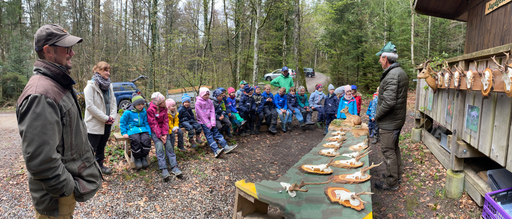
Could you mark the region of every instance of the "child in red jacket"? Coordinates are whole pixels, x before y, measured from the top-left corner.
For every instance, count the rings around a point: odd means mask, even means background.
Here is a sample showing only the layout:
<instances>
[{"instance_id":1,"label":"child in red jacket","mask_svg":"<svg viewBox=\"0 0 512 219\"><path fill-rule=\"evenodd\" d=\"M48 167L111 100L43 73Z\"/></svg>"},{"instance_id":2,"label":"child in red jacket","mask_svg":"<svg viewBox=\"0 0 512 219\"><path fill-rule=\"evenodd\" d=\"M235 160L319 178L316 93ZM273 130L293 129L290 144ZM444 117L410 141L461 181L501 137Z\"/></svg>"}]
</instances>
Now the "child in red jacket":
<instances>
[{"instance_id":1,"label":"child in red jacket","mask_svg":"<svg viewBox=\"0 0 512 219\"><path fill-rule=\"evenodd\" d=\"M360 115L362 100L362 94L358 92L357 91L357 86L355 85L351 85L352 92L353 96L356 101L357 107L357 113L359 117Z\"/></svg>"}]
</instances>

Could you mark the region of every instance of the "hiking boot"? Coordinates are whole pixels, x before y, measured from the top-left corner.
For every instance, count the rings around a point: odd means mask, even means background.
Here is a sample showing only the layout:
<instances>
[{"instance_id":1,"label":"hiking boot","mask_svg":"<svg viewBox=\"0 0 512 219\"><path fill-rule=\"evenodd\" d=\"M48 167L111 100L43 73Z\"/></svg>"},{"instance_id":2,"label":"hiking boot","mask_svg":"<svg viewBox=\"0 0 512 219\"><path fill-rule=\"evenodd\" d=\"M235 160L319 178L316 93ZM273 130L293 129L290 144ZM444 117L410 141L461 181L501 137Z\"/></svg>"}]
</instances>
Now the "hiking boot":
<instances>
[{"instance_id":1,"label":"hiking boot","mask_svg":"<svg viewBox=\"0 0 512 219\"><path fill-rule=\"evenodd\" d=\"M228 128L225 132L227 137L230 138L232 138L232 135L230 130Z\"/></svg>"},{"instance_id":2,"label":"hiking boot","mask_svg":"<svg viewBox=\"0 0 512 219\"><path fill-rule=\"evenodd\" d=\"M400 177L398 181L399 184L403 183L402 182L402 178ZM385 179L386 178L385 173L382 173L382 178Z\"/></svg>"},{"instance_id":3,"label":"hiking boot","mask_svg":"<svg viewBox=\"0 0 512 219\"><path fill-rule=\"evenodd\" d=\"M239 145L236 144L231 146L226 145L224 148L225 152L223 153L227 154L231 152L233 150Z\"/></svg>"},{"instance_id":4,"label":"hiking boot","mask_svg":"<svg viewBox=\"0 0 512 219\"><path fill-rule=\"evenodd\" d=\"M135 165L135 169L138 170L142 168L142 163L141 159L138 159L136 157L134 161Z\"/></svg>"},{"instance_id":5,"label":"hiking boot","mask_svg":"<svg viewBox=\"0 0 512 219\"><path fill-rule=\"evenodd\" d=\"M203 141L202 141L200 136L198 135L196 135L196 139L194 140L198 143L196 144L203 144Z\"/></svg>"},{"instance_id":6,"label":"hiking boot","mask_svg":"<svg viewBox=\"0 0 512 219\"><path fill-rule=\"evenodd\" d=\"M100 165L100 167L102 174L107 175L113 174L112 173L111 169L106 167L102 165L101 167Z\"/></svg>"},{"instance_id":7,"label":"hiking boot","mask_svg":"<svg viewBox=\"0 0 512 219\"><path fill-rule=\"evenodd\" d=\"M146 168L149 167L149 164L146 157L145 157L141 159L142 161L142 168Z\"/></svg>"},{"instance_id":8,"label":"hiking boot","mask_svg":"<svg viewBox=\"0 0 512 219\"><path fill-rule=\"evenodd\" d=\"M250 135L255 135L255 131L253 130L251 130L250 133Z\"/></svg>"},{"instance_id":9,"label":"hiking boot","mask_svg":"<svg viewBox=\"0 0 512 219\"><path fill-rule=\"evenodd\" d=\"M286 132L287 131L284 123L283 125L282 123L281 128L283 132Z\"/></svg>"},{"instance_id":10,"label":"hiking boot","mask_svg":"<svg viewBox=\"0 0 512 219\"><path fill-rule=\"evenodd\" d=\"M186 150L183 145L180 146L179 144L178 149L181 151L186 151Z\"/></svg>"},{"instance_id":11,"label":"hiking boot","mask_svg":"<svg viewBox=\"0 0 512 219\"><path fill-rule=\"evenodd\" d=\"M240 135L241 137L245 137L249 134L248 133L244 131L243 132L242 131Z\"/></svg>"},{"instance_id":12,"label":"hiking boot","mask_svg":"<svg viewBox=\"0 0 512 219\"><path fill-rule=\"evenodd\" d=\"M371 142L371 144L375 144L379 142L379 139L376 137L374 137Z\"/></svg>"},{"instance_id":13,"label":"hiking boot","mask_svg":"<svg viewBox=\"0 0 512 219\"><path fill-rule=\"evenodd\" d=\"M273 133L271 134L276 134L277 132L275 125L273 125L269 128L269 132Z\"/></svg>"},{"instance_id":14,"label":"hiking boot","mask_svg":"<svg viewBox=\"0 0 512 219\"><path fill-rule=\"evenodd\" d=\"M175 166L171 171L171 173L175 175L176 176L178 176L182 174L182 171L177 167L179 166Z\"/></svg>"},{"instance_id":15,"label":"hiking boot","mask_svg":"<svg viewBox=\"0 0 512 219\"><path fill-rule=\"evenodd\" d=\"M325 130L323 134L324 135L326 135L328 132L328 130Z\"/></svg>"},{"instance_id":16,"label":"hiking boot","mask_svg":"<svg viewBox=\"0 0 512 219\"><path fill-rule=\"evenodd\" d=\"M375 137L374 136L374 132L372 130L369 136L371 138Z\"/></svg>"},{"instance_id":17,"label":"hiking boot","mask_svg":"<svg viewBox=\"0 0 512 219\"><path fill-rule=\"evenodd\" d=\"M307 118L305 124L308 125L314 125L315 123L311 121L310 117L308 120Z\"/></svg>"},{"instance_id":18,"label":"hiking boot","mask_svg":"<svg viewBox=\"0 0 512 219\"><path fill-rule=\"evenodd\" d=\"M164 181L167 182L170 180L170 175L167 169L163 169L162 172L162 176Z\"/></svg>"},{"instance_id":19,"label":"hiking boot","mask_svg":"<svg viewBox=\"0 0 512 219\"><path fill-rule=\"evenodd\" d=\"M194 140L193 137L188 139L190 140L189 141L191 145L191 148L195 148L193 149L197 148L197 145L196 145Z\"/></svg>"},{"instance_id":20,"label":"hiking boot","mask_svg":"<svg viewBox=\"0 0 512 219\"><path fill-rule=\"evenodd\" d=\"M217 149L217 151L215 153L215 158L218 158L222 153L224 149Z\"/></svg>"},{"instance_id":21,"label":"hiking boot","mask_svg":"<svg viewBox=\"0 0 512 219\"><path fill-rule=\"evenodd\" d=\"M307 126L306 125L303 121L301 123L300 121L300 126L303 127Z\"/></svg>"},{"instance_id":22,"label":"hiking boot","mask_svg":"<svg viewBox=\"0 0 512 219\"><path fill-rule=\"evenodd\" d=\"M383 181L379 181L375 183L375 188L383 190L387 190L396 191L398 190L399 186L397 185L393 187L391 187L384 182Z\"/></svg>"},{"instance_id":23,"label":"hiking boot","mask_svg":"<svg viewBox=\"0 0 512 219\"><path fill-rule=\"evenodd\" d=\"M289 123L287 123L286 127L288 131L291 131L292 130L292 126L291 122Z\"/></svg>"}]
</instances>

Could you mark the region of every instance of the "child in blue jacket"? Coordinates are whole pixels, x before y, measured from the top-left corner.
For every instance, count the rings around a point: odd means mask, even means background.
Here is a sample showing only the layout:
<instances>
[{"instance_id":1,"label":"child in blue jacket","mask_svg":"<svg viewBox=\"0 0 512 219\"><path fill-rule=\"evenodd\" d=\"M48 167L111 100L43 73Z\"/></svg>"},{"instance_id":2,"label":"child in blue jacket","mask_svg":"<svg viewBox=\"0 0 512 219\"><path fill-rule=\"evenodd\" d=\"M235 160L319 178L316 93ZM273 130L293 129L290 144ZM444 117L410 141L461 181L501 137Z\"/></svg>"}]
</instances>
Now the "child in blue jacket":
<instances>
[{"instance_id":1,"label":"child in blue jacket","mask_svg":"<svg viewBox=\"0 0 512 219\"><path fill-rule=\"evenodd\" d=\"M191 145L192 149L197 147L196 143L198 144L202 144L201 138L200 135L202 131L201 125L198 123L192 110L190 106L191 102L191 99L189 95L185 93L182 97L182 104L178 109L179 126L180 128L184 128L187 130L188 134L189 141ZM194 140L194 135L196 136L195 141Z\"/></svg>"},{"instance_id":2,"label":"child in blue jacket","mask_svg":"<svg viewBox=\"0 0 512 219\"><path fill-rule=\"evenodd\" d=\"M375 144L379 141L379 135L378 126L375 120L376 110L377 109L378 97L379 88L377 88L377 90L375 94L373 95L374 99L370 102L368 109L366 113L369 117L369 121L368 126L370 134L370 138L373 138L372 142L370 143Z\"/></svg>"},{"instance_id":3,"label":"child in blue jacket","mask_svg":"<svg viewBox=\"0 0 512 219\"><path fill-rule=\"evenodd\" d=\"M286 123L288 120L289 115L288 110L287 96L285 92L286 92L286 88L285 87L281 87L279 91L274 97L274 104L279 117L281 121L281 127L283 132L286 132Z\"/></svg>"},{"instance_id":4,"label":"child in blue jacket","mask_svg":"<svg viewBox=\"0 0 512 219\"><path fill-rule=\"evenodd\" d=\"M329 92L324 102L324 110L326 119L324 135L328 134L328 128L331 122L336 118L336 114L339 100L337 96L334 93L335 87L331 84L328 86Z\"/></svg>"},{"instance_id":5,"label":"child in blue jacket","mask_svg":"<svg viewBox=\"0 0 512 219\"><path fill-rule=\"evenodd\" d=\"M356 99L352 96L352 92L350 84L345 87L345 94L339 101L339 105L337 113L337 118L340 119L345 119L347 118L345 114L340 112L342 110L348 106L348 112L353 115L358 115L357 112L357 104Z\"/></svg>"},{"instance_id":6,"label":"child in blue jacket","mask_svg":"<svg viewBox=\"0 0 512 219\"><path fill-rule=\"evenodd\" d=\"M121 133L125 138L129 138L132 156L134 157L137 170L143 167L145 168L149 166L146 157L149 153L151 146L150 128L147 119L147 114L144 108L145 101L141 96L134 93L132 99L132 108L125 111L124 112L120 120L120 125Z\"/></svg>"},{"instance_id":7,"label":"child in blue jacket","mask_svg":"<svg viewBox=\"0 0 512 219\"><path fill-rule=\"evenodd\" d=\"M256 116L257 106L255 100L253 96L254 90L254 88L249 86L250 85L245 85L244 91L241 97L241 100L239 104L240 113L243 119L247 121L251 135L255 135L254 128L254 124L256 120ZM246 126L244 129L243 127L240 136L245 136L249 133L246 132L248 131Z\"/></svg>"},{"instance_id":8,"label":"child in blue jacket","mask_svg":"<svg viewBox=\"0 0 512 219\"><path fill-rule=\"evenodd\" d=\"M259 86L255 86L254 89L255 89L254 92L253 97L255 101L257 109L256 109L255 134L258 135L261 128L261 125L264 118L262 101L263 101L263 97L261 93L261 89Z\"/></svg>"},{"instance_id":9,"label":"child in blue jacket","mask_svg":"<svg viewBox=\"0 0 512 219\"><path fill-rule=\"evenodd\" d=\"M274 98L273 94L271 92L271 85L267 84L264 88L265 93L264 91L262 94L262 100L260 104L260 106L262 109L265 119L266 123L269 128L269 132L273 134L277 133L276 129L277 121L277 112L273 102Z\"/></svg>"},{"instance_id":10,"label":"child in blue jacket","mask_svg":"<svg viewBox=\"0 0 512 219\"><path fill-rule=\"evenodd\" d=\"M289 92L287 95L287 101L288 109L287 111L289 115L288 117L287 124L287 130L291 132L292 126L291 128L292 118L294 114L301 126L301 128L305 126L303 117L301 112L300 109L297 98L296 91L295 87L290 87Z\"/></svg>"},{"instance_id":11,"label":"child in blue jacket","mask_svg":"<svg viewBox=\"0 0 512 219\"><path fill-rule=\"evenodd\" d=\"M326 96L323 92L322 93L323 88L322 84L317 84L315 87L315 92L312 93L309 99L309 102L312 110L318 112L317 119L317 126L321 129L324 122L325 122L324 109L322 104L322 100L325 100Z\"/></svg>"}]
</instances>

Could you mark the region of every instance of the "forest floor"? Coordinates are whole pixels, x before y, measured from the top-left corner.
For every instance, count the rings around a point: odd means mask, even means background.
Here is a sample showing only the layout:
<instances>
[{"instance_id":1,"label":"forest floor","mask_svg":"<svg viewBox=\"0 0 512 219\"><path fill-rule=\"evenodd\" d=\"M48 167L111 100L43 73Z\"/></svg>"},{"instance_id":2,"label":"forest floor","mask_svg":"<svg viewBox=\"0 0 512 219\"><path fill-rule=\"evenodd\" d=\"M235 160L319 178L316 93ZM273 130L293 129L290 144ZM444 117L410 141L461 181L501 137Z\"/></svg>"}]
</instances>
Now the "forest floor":
<instances>
[{"instance_id":1,"label":"forest floor","mask_svg":"<svg viewBox=\"0 0 512 219\"><path fill-rule=\"evenodd\" d=\"M129 169L123 157L123 149L113 140L109 141L107 149L107 165L113 168L114 174L105 177L102 188L95 197L84 203L78 203L74 214L75 218L232 218L235 196L235 182L242 179L252 182L264 180L276 180L297 162L302 156L310 151L323 137L323 130L313 127L303 131L297 127L293 131L274 135L263 132L258 136L235 137L229 142L238 144L238 148L217 160L205 144L196 150L191 150L186 142L187 152L177 152L177 159L184 176L177 178L173 177L170 182L163 182L156 161L154 146L150 154L153 160L149 169L137 171ZM376 190L372 185L373 218L478 218L482 210L465 194L458 200L446 199L444 195L445 170L423 144L414 144L410 142L410 132L414 121L411 114L414 107L414 94L410 93L407 121L402 131L400 144L404 169L403 182L396 192ZM0 113L0 148L3 152L0 156L0 181L2 205L0 207L0 218L26 218L35 216L28 190L26 170L21 152L20 139L17 128L16 117L12 110ZM369 157L372 162L378 163L383 160L378 143ZM384 165L371 170L372 183L382 179L381 174L385 170ZM365 100L362 109L365 113L369 100Z\"/></svg>"}]
</instances>

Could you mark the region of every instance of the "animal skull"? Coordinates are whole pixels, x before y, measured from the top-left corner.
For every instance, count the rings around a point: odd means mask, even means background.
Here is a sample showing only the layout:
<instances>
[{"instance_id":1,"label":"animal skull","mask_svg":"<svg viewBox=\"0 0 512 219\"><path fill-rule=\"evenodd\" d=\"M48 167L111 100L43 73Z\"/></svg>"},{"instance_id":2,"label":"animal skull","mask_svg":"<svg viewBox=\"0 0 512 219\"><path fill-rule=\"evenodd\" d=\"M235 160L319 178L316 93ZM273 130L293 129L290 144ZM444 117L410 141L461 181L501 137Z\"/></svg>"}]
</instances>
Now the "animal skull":
<instances>
[{"instance_id":1,"label":"animal skull","mask_svg":"<svg viewBox=\"0 0 512 219\"><path fill-rule=\"evenodd\" d=\"M490 84L491 78L491 74L492 74L491 70L487 68L484 72L482 77L481 80L483 87L484 90L487 90Z\"/></svg>"},{"instance_id":2,"label":"animal skull","mask_svg":"<svg viewBox=\"0 0 512 219\"><path fill-rule=\"evenodd\" d=\"M469 70L466 74L466 82L468 91L470 91L474 81L474 72L471 70Z\"/></svg>"},{"instance_id":3,"label":"animal skull","mask_svg":"<svg viewBox=\"0 0 512 219\"><path fill-rule=\"evenodd\" d=\"M444 81L445 87L446 87L448 88L450 84L450 75L449 73L445 73L444 76Z\"/></svg>"},{"instance_id":4,"label":"animal skull","mask_svg":"<svg viewBox=\"0 0 512 219\"><path fill-rule=\"evenodd\" d=\"M505 84L505 88L507 92L509 92L511 91L512 79L512 68L507 66L506 69L507 67L507 72L503 74L502 73L503 80Z\"/></svg>"}]
</instances>

